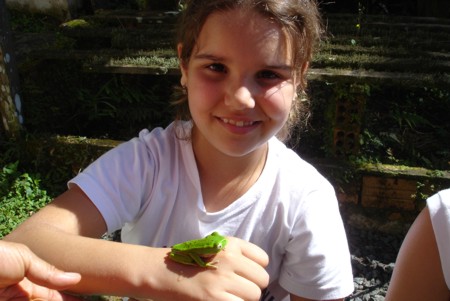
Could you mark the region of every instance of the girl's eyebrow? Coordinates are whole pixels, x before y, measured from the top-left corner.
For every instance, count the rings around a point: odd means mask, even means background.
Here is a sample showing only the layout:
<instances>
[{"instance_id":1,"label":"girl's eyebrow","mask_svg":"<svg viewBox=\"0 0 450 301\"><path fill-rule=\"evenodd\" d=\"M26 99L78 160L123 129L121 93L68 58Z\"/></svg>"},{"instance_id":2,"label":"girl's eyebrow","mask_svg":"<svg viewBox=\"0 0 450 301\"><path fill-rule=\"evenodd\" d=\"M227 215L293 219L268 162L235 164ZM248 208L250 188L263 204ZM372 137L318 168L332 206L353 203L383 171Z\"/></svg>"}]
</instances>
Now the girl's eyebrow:
<instances>
[{"instance_id":1,"label":"girl's eyebrow","mask_svg":"<svg viewBox=\"0 0 450 301\"><path fill-rule=\"evenodd\" d=\"M286 71L292 71L292 66L283 64L279 65L267 65L266 68L271 69L276 69Z\"/></svg>"},{"instance_id":2,"label":"girl's eyebrow","mask_svg":"<svg viewBox=\"0 0 450 301\"><path fill-rule=\"evenodd\" d=\"M225 60L224 58L214 55L206 53L203 54L201 53L194 55L194 58L199 59L203 59L215 61L221 61Z\"/></svg>"},{"instance_id":3,"label":"girl's eyebrow","mask_svg":"<svg viewBox=\"0 0 450 301\"><path fill-rule=\"evenodd\" d=\"M196 59L204 59L213 61L218 62L227 60L223 57L221 57L214 55L206 53L199 53L193 56ZM281 64L277 65L267 65L262 69L271 69L278 70L287 71L291 72L293 69L291 65L284 64Z\"/></svg>"}]
</instances>

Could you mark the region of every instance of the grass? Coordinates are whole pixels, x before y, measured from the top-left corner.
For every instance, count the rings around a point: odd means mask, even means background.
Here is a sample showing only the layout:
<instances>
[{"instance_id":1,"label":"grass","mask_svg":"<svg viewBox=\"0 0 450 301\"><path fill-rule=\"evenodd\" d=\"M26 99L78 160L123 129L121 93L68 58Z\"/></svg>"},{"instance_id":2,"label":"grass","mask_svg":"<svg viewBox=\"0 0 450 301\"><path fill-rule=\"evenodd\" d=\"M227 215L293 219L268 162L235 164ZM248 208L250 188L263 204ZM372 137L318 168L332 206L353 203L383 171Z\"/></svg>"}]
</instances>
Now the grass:
<instances>
[{"instance_id":1,"label":"grass","mask_svg":"<svg viewBox=\"0 0 450 301\"><path fill-rule=\"evenodd\" d=\"M39 176L20 172L18 169L18 162L6 164L0 171L0 238L6 235L19 225L23 221L48 203L52 198L41 186L41 181Z\"/></svg>"},{"instance_id":2,"label":"grass","mask_svg":"<svg viewBox=\"0 0 450 301\"><path fill-rule=\"evenodd\" d=\"M53 197L41 186L41 176L20 171L18 162L5 164L0 171L0 239L4 237L18 226L22 222L50 202ZM88 301L122 301L124 298L113 296L81 296L82 299Z\"/></svg>"}]
</instances>

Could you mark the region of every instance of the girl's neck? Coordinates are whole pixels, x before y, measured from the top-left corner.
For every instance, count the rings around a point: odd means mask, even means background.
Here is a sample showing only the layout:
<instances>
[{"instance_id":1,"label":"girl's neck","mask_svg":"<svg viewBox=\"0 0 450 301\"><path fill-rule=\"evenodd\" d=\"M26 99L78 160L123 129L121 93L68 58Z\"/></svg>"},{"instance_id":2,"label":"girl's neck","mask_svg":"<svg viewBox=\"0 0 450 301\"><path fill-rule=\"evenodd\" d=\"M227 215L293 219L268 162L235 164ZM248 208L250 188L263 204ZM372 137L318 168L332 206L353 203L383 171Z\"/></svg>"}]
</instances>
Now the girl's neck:
<instances>
[{"instance_id":1,"label":"girl's neck","mask_svg":"<svg viewBox=\"0 0 450 301\"><path fill-rule=\"evenodd\" d=\"M244 156L236 157L229 156L216 149L205 148L194 145L194 152L199 174L204 205L208 212L214 212L219 211L225 208L247 192L258 179L262 172L265 164L268 150L268 143L265 144L252 152Z\"/></svg>"}]
</instances>

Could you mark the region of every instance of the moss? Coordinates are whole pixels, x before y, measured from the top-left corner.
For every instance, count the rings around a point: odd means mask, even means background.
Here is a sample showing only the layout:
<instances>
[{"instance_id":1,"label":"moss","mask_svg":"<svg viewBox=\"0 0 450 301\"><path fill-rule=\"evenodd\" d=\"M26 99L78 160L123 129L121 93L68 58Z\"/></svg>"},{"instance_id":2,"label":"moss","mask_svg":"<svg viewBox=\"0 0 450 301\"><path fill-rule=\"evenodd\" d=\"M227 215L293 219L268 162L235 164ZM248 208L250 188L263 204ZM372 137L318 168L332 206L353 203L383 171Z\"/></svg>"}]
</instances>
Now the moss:
<instances>
[{"instance_id":1,"label":"moss","mask_svg":"<svg viewBox=\"0 0 450 301\"><path fill-rule=\"evenodd\" d=\"M377 174L382 174L392 176L415 177L428 178L432 178L450 180L450 171L430 170L425 168L419 167L414 167L402 165L383 164L377 163L362 163L357 167L361 172Z\"/></svg>"},{"instance_id":2,"label":"moss","mask_svg":"<svg viewBox=\"0 0 450 301\"><path fill-rule=\"evenodd\" d=\"M91 24L87 21L83 19L75 19L68 21L61 24L61 27L70 28L70 29L77 28L87 28L91 27Z\"/></svg>"},{"instance_id":3,"label":"moss","mask_svg":"<svg viewBox=\"0 0 450 301\"><path fill-rule=\"evenodd\" d=\"M70 136L34 135L29 135L23 140L18 140L17 144L20 154L20 163L25 166L33 167L34 171L45 176L42 184L51 186L46 188L51 191L53 195L57 195L66 189L66 182L77 174L104 153L122 142L118 141L103 139L89 139L84 137Z\"/></svg>"}]
</instances>

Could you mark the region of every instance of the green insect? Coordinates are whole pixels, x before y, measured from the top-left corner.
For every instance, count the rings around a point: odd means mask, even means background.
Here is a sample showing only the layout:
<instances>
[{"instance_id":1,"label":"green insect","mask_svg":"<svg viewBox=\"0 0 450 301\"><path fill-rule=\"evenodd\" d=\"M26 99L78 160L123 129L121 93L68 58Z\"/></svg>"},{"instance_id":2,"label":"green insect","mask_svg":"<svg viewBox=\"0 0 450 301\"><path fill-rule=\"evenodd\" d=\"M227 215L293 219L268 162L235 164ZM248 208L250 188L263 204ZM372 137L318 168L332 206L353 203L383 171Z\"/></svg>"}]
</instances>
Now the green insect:
<instances>
[{"instance_id":1,"label":"green insect","mask_svg":"<svg viewBox=\"0 0 450 301\"><path fill-rule=\"evenodd\" d=\"M217 268L215 265L216 262L211 263L207 260L212 257L225 248L228 242L226 238L217 232L213 232L213 233L201 239L192 240L172 246L169 256L170 259L176 262L189 265L195 265L206 268Z\"/></svg>"}]
</instances>

